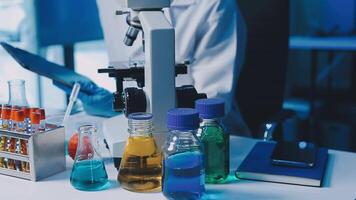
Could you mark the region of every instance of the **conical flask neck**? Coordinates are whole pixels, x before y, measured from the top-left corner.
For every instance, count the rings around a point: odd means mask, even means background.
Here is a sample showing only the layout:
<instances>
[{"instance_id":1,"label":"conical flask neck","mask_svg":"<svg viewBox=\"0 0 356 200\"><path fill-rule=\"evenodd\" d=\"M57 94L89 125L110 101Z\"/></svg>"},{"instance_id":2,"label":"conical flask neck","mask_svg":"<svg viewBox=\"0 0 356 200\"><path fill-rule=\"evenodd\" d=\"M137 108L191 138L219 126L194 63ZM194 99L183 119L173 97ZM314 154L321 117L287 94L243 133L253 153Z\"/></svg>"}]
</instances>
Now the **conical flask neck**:
<instances>
[{"instance_id":1,"label":"conical flask neck","mask_svg":"<svg viewBox=\"0 0 356 200\"><path fill-rule=\"evenodd\" d=\"M25 87L25 81L23 80L10 80L12 81L8 81L9 91L9 100L8 104L14 106L28 106L28 103L26 98Z\"/></svg>"},{"instance_id":2,"label":"conical flask neck","mask_svg":"<svg viewBox=\"0 0 356 200\"><path fill-rule=\"evenodd\" d=\"M93 140L93 138L96 132L96 129L92 126L83 126L79 128L79 139L78 146L76 154L76 160L86 160L97 159L101 159L101 157L97 151L96 150L95 144Z\"/></svg>"}]
</instances>

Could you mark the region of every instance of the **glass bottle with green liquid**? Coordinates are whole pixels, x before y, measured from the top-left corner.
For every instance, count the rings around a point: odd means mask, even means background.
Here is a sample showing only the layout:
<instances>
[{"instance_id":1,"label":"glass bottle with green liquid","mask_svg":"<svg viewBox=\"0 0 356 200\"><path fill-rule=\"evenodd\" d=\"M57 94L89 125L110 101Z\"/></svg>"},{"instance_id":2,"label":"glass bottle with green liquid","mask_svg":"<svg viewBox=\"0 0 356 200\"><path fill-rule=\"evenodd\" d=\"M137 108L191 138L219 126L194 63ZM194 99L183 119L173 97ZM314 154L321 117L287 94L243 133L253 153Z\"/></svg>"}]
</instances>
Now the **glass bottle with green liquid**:
<instances>
[{"instance_id":1,"label":"glass bottle with green liquid","mask_svg":"<svg viewBox=\"0 0 356 200\"><path fill-rule=\"evenodd\" d=\"M153 132L152 114L148 113L133 113L128 116L129 130L128 129L130 135L127 141L124 153L120 165L118 180L124 189L135 192L157 192L161 191L162 179L162 152L157 146L154 138L152 134Z\"/></svg>"},{"instance_id":2,"label":"glass bottle with green liquid","mask_svg":"<svg viewBox=\"0 0 356 200\"><path fill-rule=\"evenodd\" d=\"M72 171L70 179L72 186L79 190L90 191L96 191L100 190L107 189L110 185L105 167L104 162L101 156L98 151L98 142L95 138L96 132L97 132L95 127L91 125L84 125L79 127L79 141L76 154Z\"/></svg>"},{"instance_id":3,"label":"glass bottle with green liquid","mask_svg":"<svg viewBox=\"0 0 356 200\"><path fill-rule=\"evenodd\" d=\"M217 183L224 183L227 179L230 171L229 164L229 135L225 131L221 123L221 118L224 117L224 101L221 99L202 99L196 101L196 109L198 110L201 121L200 129L198 132L198 137L200 138L204 151L205 157L205 182L214 184Z\"/></svg>"}]
</instances>

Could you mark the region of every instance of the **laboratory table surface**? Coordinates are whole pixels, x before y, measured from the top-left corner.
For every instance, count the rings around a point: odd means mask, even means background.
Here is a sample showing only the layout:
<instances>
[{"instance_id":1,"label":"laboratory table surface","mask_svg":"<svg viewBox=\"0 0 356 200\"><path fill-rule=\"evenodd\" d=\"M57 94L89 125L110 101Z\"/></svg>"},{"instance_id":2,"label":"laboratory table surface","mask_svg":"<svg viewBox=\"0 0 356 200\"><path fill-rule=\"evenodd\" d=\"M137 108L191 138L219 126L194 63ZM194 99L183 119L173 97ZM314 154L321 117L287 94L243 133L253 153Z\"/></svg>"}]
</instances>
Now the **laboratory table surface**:
<instances>
[{"instance_id":1,"label":"laboratory table surface","mask_svg":"<svg viewBox=\"0 0 356 200\"><path fill-rule=\"evenodd\" d=\"M294 199L298 200L305 199L325 199L352 200L356 199L356 154L347 152L330 150L328 164L323 188L290 185L273 183L232 179L229 184L215 185L206 185L207 190L205 199L247 199L251 200L256 199ZM110 158L106 160L106 167L111 184L111 188L103 191L93 192L87 192L75 190L71 185L69 181L73 161L67 157L67 170L63 172L38 182L33 182L0 175L0 188L1 192L0 199L10 199L19 200L24 199L47 200L97 200L101 199L106 200L133 199L154 200L165 199L162 193L136 193L127 191L121 188L116 180L117 172ZM255 144L257 140L233 136L231 139L231 159L230 164L232 177L234 174L235 170Z\"/></svg>"}]
</instances>

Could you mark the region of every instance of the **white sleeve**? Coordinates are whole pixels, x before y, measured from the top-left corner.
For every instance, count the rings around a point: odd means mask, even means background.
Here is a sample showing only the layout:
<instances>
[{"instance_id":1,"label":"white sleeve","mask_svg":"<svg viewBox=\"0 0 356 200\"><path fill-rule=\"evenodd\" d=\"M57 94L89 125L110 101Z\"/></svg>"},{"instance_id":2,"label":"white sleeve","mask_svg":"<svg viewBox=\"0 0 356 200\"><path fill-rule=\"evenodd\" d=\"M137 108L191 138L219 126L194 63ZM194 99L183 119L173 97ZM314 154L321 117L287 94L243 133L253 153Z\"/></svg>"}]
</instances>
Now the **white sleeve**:
<instances>
[{"instance_id":1,"label":"white sleeve","mask_svg":"<svg viewBox=\"0 0 356 200\"><path fill-rule=\"evenodd\" d=\"M213 10L209 10L209 18L205 20L197 36L197 46L195 47L194 60L191 66L191 74L193 78L194 84L198 92L202 92L207 94L209 98L214 97L224 98L226 105L226 112L230 111L234 96L235 85L238 75L240 66L236 66L237 50L237 24L236 20L237 16L236 3L230 3L236 1L217 1L219 5L214 5Z\"/></svg>"}]
</instances>

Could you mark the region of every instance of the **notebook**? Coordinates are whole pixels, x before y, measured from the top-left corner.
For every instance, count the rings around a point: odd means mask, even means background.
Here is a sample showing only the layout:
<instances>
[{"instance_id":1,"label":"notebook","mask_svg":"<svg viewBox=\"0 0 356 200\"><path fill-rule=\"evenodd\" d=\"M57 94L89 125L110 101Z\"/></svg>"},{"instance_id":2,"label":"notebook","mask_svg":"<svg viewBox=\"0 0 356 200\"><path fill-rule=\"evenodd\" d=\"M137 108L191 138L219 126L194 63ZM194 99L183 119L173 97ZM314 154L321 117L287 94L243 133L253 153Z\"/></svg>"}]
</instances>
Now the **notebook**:
<instances>
[{"instance_id":1,"label":"notebook","mask_svg":"<svg viewBox=\"0 0 356 200\"><path fill-rule=\"evenodd\" d=\"M276 144L277 143L258 142L247 156L242 163L238 168L236 172L236 176L241 179L255 180L262 181L282 183L299 185L308 186L321 187L327 163L328 155L328 150L325 148L319 148L317 153L317 157L314 166L310 168L287 167L272 165L271 158L272 153Z\"/></svg>"},{"instance_id":2,"label":"notebook","mask_svg":"<svg viewBox=\"0 0 356 200\"><path fill-rule=\"evenodd\" d=\"M74 83L77 81L87 82L92 80L88 78L62 66L48 61L45 59L39 56L18 48L14 47L9 44L0 41L0 44L15 60L18 63L24 68L40 75L44 76L61 83L69 87L73 87ZM80 89L85 92L91 95L92 91L87 91Z\"/></svg>"}]
</instances>

